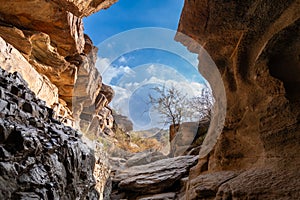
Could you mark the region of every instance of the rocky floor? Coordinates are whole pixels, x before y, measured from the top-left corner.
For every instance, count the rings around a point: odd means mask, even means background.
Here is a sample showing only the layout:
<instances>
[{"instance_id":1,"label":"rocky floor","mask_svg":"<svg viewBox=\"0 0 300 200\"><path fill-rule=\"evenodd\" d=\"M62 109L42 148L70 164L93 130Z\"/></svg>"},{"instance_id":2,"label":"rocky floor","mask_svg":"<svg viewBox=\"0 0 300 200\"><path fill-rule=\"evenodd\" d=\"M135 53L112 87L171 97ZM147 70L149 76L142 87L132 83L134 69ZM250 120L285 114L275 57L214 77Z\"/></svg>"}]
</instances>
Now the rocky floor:
<instances>
[{"instance_id":1,"label":"rocky floor","mask_svg":"<svg viewBox=\"0 0 300 200\"><path fill-rule=\"evenodd\" d=\"M33 92L28 89L27 85L18 73L10 74L0 68L0 199L50 199L98 199L99 195L94 188L96 183L93 174L95 160L93 152L81 140L81 135L73 129L62 124L53 117L53 110L45 106L46 103L36 98Z\"/></svg>"},{"instance_id":2,"label":"rocky floor","mask_svg":"<svg viewBox=\"0 0 300 200\"><path fill-rule=\"evenodd\" d=\"M112 185L112 192L109 198L114 200L121 199L126 199L133 200L137 199L142 200L158 200L179 199L185 184L190 168L196 164L198 160L198 156L182 156L170 158L158 152L145 151L140 153L134 154L126 159L113 157L110 159L113 164Z\"/></svg>"},{"instance_id":3,"label":"rocky floor","mask_svg":"<svg viewBox=\"0 0 300 200\"><path fill-rule=\"evenodd\" d=\"M151 154L158 154L151 152L143 152L126 159L116 158L111 158L114 163L114 172L111 177L110 185L111 193L109 199L117 200L121 199L126 200L197 200L201 199L210 200L241 199L253 199L257 200L264 199L278 199L283 200L298 199L300 196L300 182L298 178L300 175L299 168L299 163L290 161L290 163L282 163L276 168L272 167L256 168L236 171L226 170L202 174L193 179L188 178L190 170L198 161L198 156L183 156L171 158L162 157L155 161L151 161Z\"/></svg>"}]
</instances>

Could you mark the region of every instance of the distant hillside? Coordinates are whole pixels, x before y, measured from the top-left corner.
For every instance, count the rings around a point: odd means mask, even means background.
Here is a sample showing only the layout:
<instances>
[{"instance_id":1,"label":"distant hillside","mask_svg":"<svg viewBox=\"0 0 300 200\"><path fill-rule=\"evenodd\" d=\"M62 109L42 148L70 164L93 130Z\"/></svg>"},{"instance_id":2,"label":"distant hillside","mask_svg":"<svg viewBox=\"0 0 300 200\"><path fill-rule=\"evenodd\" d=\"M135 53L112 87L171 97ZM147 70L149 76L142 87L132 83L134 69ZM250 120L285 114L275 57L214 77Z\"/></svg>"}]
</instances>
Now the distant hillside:
<instances>
[{"instance_id":1,"label":"distant hillside","mask_svg":"<svg viewBox=\"0 0 300 200\"><path fill-rule=\"evenodd\" d=\"M136 135L142 138L154 138L158 140L162 140L160 139L167 137L168 139L169 135L169 130L166 130L158 128L153 128L151 129L146 130L132 131L131 130L130 135Z\"/></svg>"}]
</instances>

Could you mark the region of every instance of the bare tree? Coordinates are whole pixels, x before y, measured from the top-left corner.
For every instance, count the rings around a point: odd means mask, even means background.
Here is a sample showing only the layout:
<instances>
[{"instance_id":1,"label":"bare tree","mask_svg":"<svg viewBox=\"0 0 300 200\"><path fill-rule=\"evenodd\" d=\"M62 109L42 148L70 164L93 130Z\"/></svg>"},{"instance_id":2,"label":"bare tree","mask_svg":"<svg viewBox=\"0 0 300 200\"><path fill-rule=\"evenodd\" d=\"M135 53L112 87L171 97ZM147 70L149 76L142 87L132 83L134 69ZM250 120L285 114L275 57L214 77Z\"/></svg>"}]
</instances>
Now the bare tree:
<instances>
[{"instance_id":1,"label":"bare tree","mask_svg":"<svg viewBox=\"0 0 300 200\"><path fill-rule=\"evenodd\" d=\"M170 152L170 156L176 155L177 144L179 144L183 133L178 134L183 121L193 121L199 122L202 120L210 120L211 113L212 107L214 100L210 89L206 88L202 89L200 96L189 98L188 95L181 92L173 86L168 88L164 87L156 87L152 89L156 92L156 95L149 95L150 101L154 108L158 112L165 117L166 123L170 124L169 130Z\"/></svg>"},{"instance_id":2,"label":"bare tree","mask_svg":"<svg viewBox=\"0 0 300 200\"><path fill-rule=\"evenodd\" d=\"M158 97L150 94L149 97L150 101L149 103L153 105L154 109L160 113L160 114L166 118L166 122L174 126L179 125L184 121L188 121L189 120L193 121L206 120L204 119L210 120L212 107L214 102L214 99L211 90L207 87L202 90L201 95L196 97L188 98L187 94L185 94L180 91L173 86L169 88L164 86L162 87L156 87L152 89L157 93Z\"/></svg>"},{"instance_id":3,"label":"bare tree","mask_svg":"<svg viewBox=\"0 0 300 200\"><path fill-rule=\"evenodd\" d=\"M158 94L158 98L150 94L149 97L150 101L149 103L153 105L154 109L158 111L159 113L165 117L167 123L169 123L174 126L179 125L183 122L182 121L186 116L188 111L187 104L188 102L186 97L187 95L182 93L173 86L167 89L164 85L163 87L156 87L152 89Z\"/></svg>"},{"instance_id":4,"label":"bare tree","mask_svg":"<svg viewBox=\"0 0 300 200\"><path fill-rule=\"evenodd\" d=\"M192 98L187 101L189 101L188 105L189 103L190 112L193 112L192 117L197 119L200 120L209 120L211 119L212 111L213 103L214 105L214 100L211 89L207 87L203 88L200 96L197 96Z\"/></svg>"}]
</instances>

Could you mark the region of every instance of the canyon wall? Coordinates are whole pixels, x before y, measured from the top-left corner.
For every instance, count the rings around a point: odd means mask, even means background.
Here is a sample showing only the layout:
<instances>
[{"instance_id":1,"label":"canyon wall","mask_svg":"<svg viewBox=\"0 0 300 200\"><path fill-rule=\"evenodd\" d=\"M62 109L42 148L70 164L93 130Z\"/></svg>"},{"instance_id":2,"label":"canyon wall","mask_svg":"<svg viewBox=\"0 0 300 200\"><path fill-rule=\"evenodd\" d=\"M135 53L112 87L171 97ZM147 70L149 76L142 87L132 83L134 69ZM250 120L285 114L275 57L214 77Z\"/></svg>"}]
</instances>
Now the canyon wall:
<instances>
[{"instance_id":1,"label":"canyon wall","mask_svg":"<svg viewBox=\"0 0 300 200\"><path fill-rule=\"evenodd\" d=\"M186 0L184 6L179 24L178 31L187 35L204 47L216 64L221 74L225 87L227 99L227 111L224 129L212 151L200 157L197 166L191 170L185 198L190 199L298 199L300 195L299 167L300 161L298 153L300 149L300 131L299 127L300 111L300 62L299 58L300 46L300 0L274 1L246 0L246 1ZM199 70L211 84L213 90L217 90L213 78L209 76L209 66L201 66L201 52L191 43L181 39L178 35L176 39L180 41L192 51L199 54Z\"/></svg>"},{"instance_id":2,"label":"canyon wall","mask_svg":"<svg viewBox=\"0 0 300 200\"><path fill-rule=\"evenodd\" d=\"M93 173L95 164L95 158L93 150L81 141L82 134L56 120L52 109L46 106L45 102L37 98L27 85L19 73L10 74L0 68L0 176L0 199L72 199L81 198L98 199L100 195L95 189L96 183Z\"/></svg>"},{"instance_id":3,"label":"canyon wall","mask_svg":"<svg viewBox=\"0 0 300 200\"><path fill-rule=\"evenodd\" d=\"M190 170L189 179L185 177L190 167L194 165L194 158L187 158L191 164L182 166L182 158L174 158L180 161L169 165L172 170L166 169L164 160L148 166L150 173L142 166L116 177L123 188L144 194L148 188L143 184L148 183L147 176L159 177L153 185L151 193L166 192L161 189L175 182L179 185L173 189L178 191L142 199L176 198L189 199L298 199L300 195L300 159L298 153L300 149L300 75L299 53L300 49L300 0L247 0L243 1L223 0L186 0L182 13L178 29L204 47L217 65L224 83L227 97L227 111L224 129L213 149L208 154L201 154L197 165ZM82 18L102 9L107 8L117 0L12 0L8 1L0 0L0 67L7 71L0 70L0 175L0 199L26 199L33 198L54 199L60 197L64 199L96 199L103 190L109 171L101 160L103 156L100 151L95 155L82 140L81 134L66 125L72 126L91 136L113 135L113 121L112 112L108 105L114 94L112 89L102 83L102 79L95 67L97 51L89 37L83 33ZM191 52L199 53L199 70L211 84L213 91L217 91L213 77L209 76L210 67L201 62L202 53L191 43L176 36L178 40L188 47ZM140 182L142 189L136 180L141 174L147 178ZM181 173L170 180L168 172L175 175L182 169ZM92 176L93 170L97 179ZM12 74L6 72L17 72Z\"/></svg>"},{"instance_id":4,"label":"canyon wall","mask_svg":"<svg viewBox=\"0 0 300 200\"><path fill-rule=\"evenodd\" d=\"M41 0L39 1L0 1L0 37L3 39L1 47L1 67L10 72L18 71L28 83L31 90L40 98L45 101L47 105L55 110L61 121L74 127L82 126L85 132L94 131L85 123L86 119L103 124L102 129L97 131L99 134L105 128L112 129L112 117L110 109L106 108L113 95L112 89L102 83L102 77L96 69L95 64L97 56L97 48L93 46L92 42L88 36L83 33L83 28L82 17L87 16L103 8L107 8L117 0L93 1L49 1ZM106 116L97 113L103 108ZM8 48L6 43L11 45L16 49ZM108 116L109 120L103 119Z\"/></svg>"},{"instance_id":5,"label":"canyon wall","mask_svg":"<svg viewBox=\"0 0 300 200\"><path fill-rule=\"evenodd\" d=\"M112 112L108 105L114 94L113 90L108 86L102 84L102 78L95 66L97 55L97 49L88 36L84 34L82 18L100 10L105 9L118 0L57 0L53 1L41 0L14 0L8 1L0 0L0 67L7 71L1 71L1 109L0 133L1 159L1 185L0 199L27 199L31 198L54 199L58 198L67 199L97 199L104 189L105 181L109 174L109 170L100 146L96 146L95 153L83 142L80 134L71 128L79 129L86 135L92 137L112 134L113 122ZM5 189L5 182L10 182L9 186ZM95 143L88 145L95 147ZM14 114L16 119L11 118ZM12 75L6 72L15 73Z\"/></svg>"}]
</instances>

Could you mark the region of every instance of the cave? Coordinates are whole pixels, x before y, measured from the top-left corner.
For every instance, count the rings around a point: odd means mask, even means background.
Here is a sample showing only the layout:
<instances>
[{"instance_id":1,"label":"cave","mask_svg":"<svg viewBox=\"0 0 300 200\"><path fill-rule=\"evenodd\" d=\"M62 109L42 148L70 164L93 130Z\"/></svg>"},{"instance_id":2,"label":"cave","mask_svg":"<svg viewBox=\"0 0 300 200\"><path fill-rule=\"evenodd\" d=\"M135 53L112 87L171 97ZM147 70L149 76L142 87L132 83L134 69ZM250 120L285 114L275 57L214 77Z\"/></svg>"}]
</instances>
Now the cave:
<instances>
[{"instance_id":1,"label":"cave","mask_svg":"<svg viewBox=\"0 0 300 200\"><path fill-rule=\"evenodd\" d=\"M126 199L130 200L179 199L193 200L200 199L299 199L300 181L300 121L300 5L299 0L247 0L243 1L225 0L188 0L177 2L173 0L154 2L149 0L141 2L109 0L63 0L59 1L37 0L0 0L0 195L0 199L100 199L111 200ZM167 129L152 129L155 139L141 140L130 133L137 125L148 130L139 131L145 135L149 134L150 111L144 117L132 111L147 109L146 99L140 97L148 90L156 87L159 76L169 76L168 81L188 86L182 90L188 93L205 85L210 88L215 101L210 119L204 123L186 121L180 125L175 121L172 135L179 143L176 156L150 150L138 151L142 147L165 147L169 149L168 130L173 125L167 124ZM99 31L99 41L89 29L87 19L95 20L92 26ZM127 31L125 21L132 16L136 30ZM128 117L118 113L116 107L129 109ZM111 21L94 17L110 14L114 15ZM145 29L140 23L147 15L150 20ZM188 134L176 134L181 131L196 132L196 139ZM150 6L154 9L135 9L137 5ZM141 53L148 56L140 58L143 62L133 62ZM180 67L170 68L175 60ZM122 84L128 86L132 91L121 88ZM156 143L163 137L167 143ZM116 101L125 96L126 102ZM170 26L168 20L177 18ZM186 145L185 141L191 141L193 146ZM121 23L114 23L120 15ZM168 2L168 6L155 7ZM154 82L143 82L145 78ZM196 112L194 108L188 111ZM163 62L162 55L166 58Z\"/></svg>"},{"instance_id":2,"label":"cave","mask_svg":"<svg viewBox=\"0 0 300 200\"><path fill-rule=\"evenodd\" d=\"M271 75L277 78L283 82L286 92L286 96L292 104L291 106L298 116L299 121L299 114L300 84L300 80L299 76L300 72L300 57L299 52L300 46L299 33L299 20L294 24L286 28L276 35L272 41L271 40L264 51L269 52L267 60L268 60L268 65Z\"/></svg>"}]
</instances>

